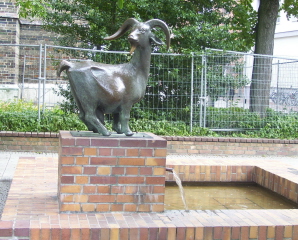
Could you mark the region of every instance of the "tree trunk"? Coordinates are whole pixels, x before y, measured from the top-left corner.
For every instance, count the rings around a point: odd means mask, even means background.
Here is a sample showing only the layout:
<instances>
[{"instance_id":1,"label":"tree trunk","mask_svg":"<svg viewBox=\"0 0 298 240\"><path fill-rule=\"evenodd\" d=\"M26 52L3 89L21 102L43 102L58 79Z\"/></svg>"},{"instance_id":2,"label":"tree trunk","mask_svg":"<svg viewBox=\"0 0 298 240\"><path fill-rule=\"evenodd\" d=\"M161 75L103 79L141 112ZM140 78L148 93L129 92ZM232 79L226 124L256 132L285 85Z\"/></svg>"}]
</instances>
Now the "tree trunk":
<instances>
[{"instance_id":1,"label":"tree trunk","mask_svg":"<svg viewBox=\"0 0 298 240\"><path fill-rule=\"evenodd\" d=\"M270 87L271 83L272 69L272 58L268 57L260 56L255 56L254 59L252 77L252 82L250 88L250 111L259 113L261 117L265 117L266 110L269 106ZM260 3L258 11L258 19L256 31L255 54L273 55L274 43L274 36L276 24L277 19L279 10L279 0L260 0Z\"/></svg>"}]
</instances>

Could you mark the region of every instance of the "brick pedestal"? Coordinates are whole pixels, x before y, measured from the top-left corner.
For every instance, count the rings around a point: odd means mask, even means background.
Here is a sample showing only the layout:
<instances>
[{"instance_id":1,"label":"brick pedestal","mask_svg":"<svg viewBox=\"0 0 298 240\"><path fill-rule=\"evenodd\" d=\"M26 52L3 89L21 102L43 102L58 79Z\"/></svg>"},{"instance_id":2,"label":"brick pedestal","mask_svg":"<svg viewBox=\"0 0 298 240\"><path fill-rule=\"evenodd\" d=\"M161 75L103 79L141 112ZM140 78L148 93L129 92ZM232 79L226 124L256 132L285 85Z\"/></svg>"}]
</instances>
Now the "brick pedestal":
<instances>
[{"instance_id":1,"label":"brick pedestal","mask_svg":"<svg viewBox=\"0 0 298 240\"><path fill-rule=\"evenodd\" d=\"M164 212L165 175L165 170L167 147L167 141L153 134L137 134L137 136L127 137L123 135L114 135L107 137L99 136L90 132L80 132L81 136L76 136L76 134L68 131L60 131L58 190L58 196L60 212L104 212L113 211L136 212Z\"/></svg>"}]
</instances>

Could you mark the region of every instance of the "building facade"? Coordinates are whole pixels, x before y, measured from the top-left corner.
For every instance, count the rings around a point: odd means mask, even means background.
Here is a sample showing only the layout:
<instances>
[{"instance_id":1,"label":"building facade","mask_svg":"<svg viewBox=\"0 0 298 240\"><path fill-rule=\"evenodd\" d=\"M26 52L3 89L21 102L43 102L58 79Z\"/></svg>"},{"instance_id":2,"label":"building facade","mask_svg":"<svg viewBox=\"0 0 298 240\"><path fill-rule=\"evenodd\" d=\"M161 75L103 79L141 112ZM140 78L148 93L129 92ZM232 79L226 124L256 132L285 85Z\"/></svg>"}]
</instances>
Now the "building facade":
<instances>
[{"instance_id":1,"label":"building facade","mask_svg":"<svg viewBox=\"0 0 298 240\"><path fill-rule=\"evenodd\" d=\"M275 34L274 47L274 55L283 56L288 56L296 58L298 58L298 50L297 46L298 40L298 18L294 17L287 18L285 11L281 11L278 19L277 22Z\"/></svg>"},{"instance_id":2,"label":"building facade","mask_svg":"<svg viewBox=\"0 0 298 240\"><path fill-rule=\"evenodd\" d=\"M5 46L1 46L0 52L0 56L3 62L2 62L0 71L1 75L0 82L1 85L13 85L17 84L19 80L20 58L20 48L12 45L17 45L32 44L36 45L43 44L53 44L55 41L55 35L43 30L40 22L31 22L27 20L23 20L19 18L18 12L18 8L16 5L14 0L7 0L0 3L0 44L5 44Z\"/></svg>"}]
</instances>

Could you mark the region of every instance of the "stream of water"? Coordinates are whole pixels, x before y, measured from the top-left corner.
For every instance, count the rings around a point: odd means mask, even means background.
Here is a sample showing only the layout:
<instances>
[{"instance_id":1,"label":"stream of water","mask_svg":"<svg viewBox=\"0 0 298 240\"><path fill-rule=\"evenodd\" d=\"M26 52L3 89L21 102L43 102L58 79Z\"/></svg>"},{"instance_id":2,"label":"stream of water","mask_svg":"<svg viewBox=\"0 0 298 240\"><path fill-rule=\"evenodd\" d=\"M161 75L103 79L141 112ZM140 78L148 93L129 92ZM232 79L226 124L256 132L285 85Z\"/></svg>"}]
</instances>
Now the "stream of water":
<instances>
[{"instance_id":1,"label":"stream of water","mask_svg":"<svg viewBox=\"0 0 298 240\"><path fill-rule=\"evenodd\" d=\"M181 180L176 172L172 169L172 172L175 180L179 188L180 193L184 207L185 210L188 211L189 211L186 201L184 189L182 185L182 184Z\"/></svg>"}]
</instances>

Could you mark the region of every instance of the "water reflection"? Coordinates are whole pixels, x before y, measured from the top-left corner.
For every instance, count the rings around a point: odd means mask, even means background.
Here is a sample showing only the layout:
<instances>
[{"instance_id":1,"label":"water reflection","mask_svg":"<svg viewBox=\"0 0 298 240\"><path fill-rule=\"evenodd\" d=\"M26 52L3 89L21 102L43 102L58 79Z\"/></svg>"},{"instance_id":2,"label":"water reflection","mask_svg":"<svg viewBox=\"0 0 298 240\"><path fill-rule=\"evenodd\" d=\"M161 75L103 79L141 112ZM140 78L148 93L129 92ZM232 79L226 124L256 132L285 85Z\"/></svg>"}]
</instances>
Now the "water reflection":
<instances>
[{"instance_id":1,"label":"water reflection","mask_svg":"<svg viewBox=\"0 0 298 240\"><path fill-rule=\"evenodd\" d=\"M255 185L240 185L208 186L184 186L185 197L189 210L205 210L228 209L291 209L298 208L298 205L262 187ZM183 210L184 206L177 186L167 186L165 193L165 210Z\"/></svg>"}]
</instances>

